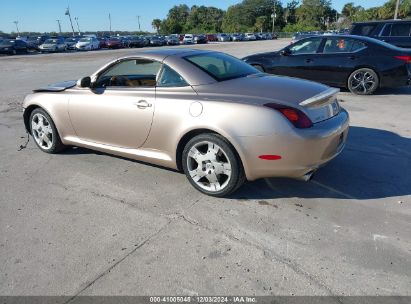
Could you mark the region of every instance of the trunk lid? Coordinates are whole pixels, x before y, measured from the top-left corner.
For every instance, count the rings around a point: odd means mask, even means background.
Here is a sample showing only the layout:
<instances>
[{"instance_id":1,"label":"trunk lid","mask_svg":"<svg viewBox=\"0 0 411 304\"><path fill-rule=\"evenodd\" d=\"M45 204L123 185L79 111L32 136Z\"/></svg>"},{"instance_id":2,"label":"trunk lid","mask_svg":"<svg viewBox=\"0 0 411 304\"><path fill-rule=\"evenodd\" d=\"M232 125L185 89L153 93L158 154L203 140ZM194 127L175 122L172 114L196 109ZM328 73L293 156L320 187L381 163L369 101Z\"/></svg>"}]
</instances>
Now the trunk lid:
<instances>
[{"instance_id":1,"label":"trunk lid","mask_svg":"<svg viewBox=\"0 0 411 304\"><path fill-rule=\"evenodd\" d=\"M208 100L215 100L253 104L262 106L267 103L275 103L300 109L305 112L314 123L328 119L338 114L339 109L336 94L340 91L322 84L306 80L282 76L278 76L261 73L226 81L205 85L193 86L201 99Z\"/></svg>"}]
</instances>

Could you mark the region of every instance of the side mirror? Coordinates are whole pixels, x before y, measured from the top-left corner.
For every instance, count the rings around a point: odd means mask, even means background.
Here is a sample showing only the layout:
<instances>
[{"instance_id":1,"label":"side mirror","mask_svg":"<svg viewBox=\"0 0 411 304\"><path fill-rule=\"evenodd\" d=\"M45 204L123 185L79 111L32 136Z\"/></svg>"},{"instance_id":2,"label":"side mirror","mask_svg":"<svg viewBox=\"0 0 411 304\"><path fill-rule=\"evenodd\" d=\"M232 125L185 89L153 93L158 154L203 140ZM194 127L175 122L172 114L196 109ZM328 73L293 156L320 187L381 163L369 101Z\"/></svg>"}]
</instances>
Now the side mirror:
<instances>
[{"instance_id":1,"label":"side mirror","mask_svg":"<svg viewBox=\"0 0 411 304\"><path fill-rule=\"evenodd\" d=\"M85 76L87 77L84 77L78 80L77 84L78 86L83 88L87 88L91 87L91 78L89 76Z\"/></svg>"},{"instance_id":2,"label":"side mirror","mask_svg":"<svg viewBox=\"0 0 411 304\"><path fill-rule=\"evenodd\" d=\"M290 49L286 48L287 49L284 49L280 51L280 55L284 56L288 56L292 54L291 53Z\"/></svg>"}]
</instances>

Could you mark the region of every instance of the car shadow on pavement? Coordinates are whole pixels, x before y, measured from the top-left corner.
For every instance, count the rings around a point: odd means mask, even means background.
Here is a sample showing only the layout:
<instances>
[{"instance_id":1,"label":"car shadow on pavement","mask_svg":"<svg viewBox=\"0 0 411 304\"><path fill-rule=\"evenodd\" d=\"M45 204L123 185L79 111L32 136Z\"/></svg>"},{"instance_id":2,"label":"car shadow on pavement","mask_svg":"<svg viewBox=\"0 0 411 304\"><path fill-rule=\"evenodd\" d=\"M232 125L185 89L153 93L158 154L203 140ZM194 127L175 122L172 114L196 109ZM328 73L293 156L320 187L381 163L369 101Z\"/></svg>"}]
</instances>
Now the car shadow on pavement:
<instances>
[{"instance_id":1,"label":"car shadow on pavement","mask_svg":"<svg viewBox=\"0 0 411 304\"><path fill-rule=\"evenodd\" d=\"M362 200L411 195L411 138L403 137L395 133L385 130L351 126L346 146L344 150L339 156L324 167L320 168L314 175L312 180L308 182L282 178L270 178L249 182L228 198L235 199L264 199L288 197L307 198L326 198L357 199ZM106 155L177 173L179 171L147 163L84 148L75 147L64 151L62 155L74 155L87 154Z\"/></svg>"},{"instance_id":2,"label":"car shadow on pavement","mask_svg":"<svg viewBox=\"0 0 411 304\"><path fill-rule=\"evenodd\" d=\"M395 133L384 130L352 126L349 132L348 140L344 151L339 156L324 167L319 169L311 181L307 182L289 179L278 179L270 178L247 183L230 198L236 199L265 199L286 197L309 198L326 198L357 199L361 200L403 196L411 194L411 138L403 137Z\"/></svg>"},{"instance_id":3,"label":"car shadow on pavement","mask_svg":"<svg viewBox=\"0 0 411 304\"><path fill-rule=\"evenodd\" d=\"M374 95L411 95L411 87L409 86L403 86L405 87L393 88L382 88L376 91Z\"/></svg>"},{"instance_id":4,"label":"car shadow on pavement","mask_svg":"<svg viewBox=\"0 0 411 304\"><path fill-rule=\"evenodd\" d=\"M369 97L383 95L411 95L411 86L401 86L403 87L389 88L381 88L376 91L373 95L366 95ZM361 97L365 95L355 95L352 93L346 88L340 88L341 93L346 93L352 95L352 96Z\"/></svg>"}]
</instances>

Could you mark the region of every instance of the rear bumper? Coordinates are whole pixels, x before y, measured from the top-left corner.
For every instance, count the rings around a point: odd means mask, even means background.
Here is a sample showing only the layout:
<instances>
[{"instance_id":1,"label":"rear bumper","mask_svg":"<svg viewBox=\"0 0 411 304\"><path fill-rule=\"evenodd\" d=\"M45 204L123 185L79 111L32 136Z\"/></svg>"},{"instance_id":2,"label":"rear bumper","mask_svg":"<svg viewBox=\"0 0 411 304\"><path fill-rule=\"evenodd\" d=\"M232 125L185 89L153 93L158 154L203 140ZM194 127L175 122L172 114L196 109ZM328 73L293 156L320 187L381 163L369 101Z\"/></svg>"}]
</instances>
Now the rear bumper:
<instances>
[{"instance_id":1,"label":"rear bumper","mask_svg":"<svg viewBox=\"0 0 411 304\"><path fill-rule=\"evenodd\" d=\"M309 172L314 171L321 167L341 153L344 148L348 133L349 123L349 115L343 108L338 115L332 118L322 122L314 124L313 128L305 129L299 129L293 128L291 132L278 132L268 136L237 137L236 139L242 151L242 158L246 175L248 180L253 180L268 177L281 177L300 178ZM261 155L278 155L282 159L272 160L263 160L258 157Z\"/></svg>"},{"instance_id":2,"label":"rear bumper","mask_svg":"<svg viewBox=\"0 0 411 304\"><path fill-rule=\"evenodd\" d=\"M389 71L383 73L380 85L380 87L391 88L406 86L410 85L411 83L411 64L407 64L395 69L393 69Z\"/></svg>"}]
</instances>

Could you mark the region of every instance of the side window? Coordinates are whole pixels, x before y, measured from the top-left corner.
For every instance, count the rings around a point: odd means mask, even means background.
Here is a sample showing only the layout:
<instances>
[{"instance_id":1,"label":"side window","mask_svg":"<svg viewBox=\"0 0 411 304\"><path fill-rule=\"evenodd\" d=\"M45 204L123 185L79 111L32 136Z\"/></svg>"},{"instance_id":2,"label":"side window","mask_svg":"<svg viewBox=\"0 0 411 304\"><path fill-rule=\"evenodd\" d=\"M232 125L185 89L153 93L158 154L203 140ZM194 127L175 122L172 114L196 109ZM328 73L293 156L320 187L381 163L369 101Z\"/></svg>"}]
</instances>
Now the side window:
<instances>
[{"instance_id":1,"label":"side window","mask_svg":"<svg viewBox=\"0 0 411 304\"><path fill-rule=\"evenodd\" d=\"M321 43L322 38L316 38L314 39L309 39L300 41L294 44L290 49L292 55L303 54L311 54L316 53Z\"/></svg>"},{"instance_id":2,"label":"side window","mask_svg":"<svg viewBox=\"0 0 411 304\"><path fill-rule=\"evenodd\" d=\"M391 36L410 36L411 27L411 23L398 23L396 24L392 24L391 32Z\"/></svg>"},{"instance_id":3,"label":"side window","mask_svg":"<svg viewBox=\"0 0 411 304\"><path fill-rule=\"evenodd\" d=\"M386 24L381 34L381 36L385 36L384 37L390 36L391 30L391 28L392 24Z\"/></svg>"},{"instance_id":4,"label":"side window","mask_svg":"<svg viewBox=\"0 0 411 304\"><path fill-rule=\"evenodd\" d=\"M327 38L327 39L324 46L323 53L344 53L353 52L362 48L365 47L365 43L356 40L343 38Z\"/></svg>"},{"instance_id":5,"label":"side window","mask_svg":"<svg viewBox=\"0 0 411 304\"><path fill-rule=\"evenodd\" d=\"M363 42L357 40L353 40L352 46L351 48L351 52L354 52L361 49L366 47L367 45Z\"/></svg>"},{"instance_id":6,"label":"side window","mask_svg":"<svg viewBox=\"0 0 411 304\"><path fill-rule=\"evenodd\" d=\"M155 61L143 59L135 59L123 61L113 66L106 71L101 75L99 77L97 81L97 86L100 87L119 87L117 86L126 87L155 87L156 83L156 78L161 66L161 63Z\"/></svg>"},{"instance_id":7,"label":"side window","mask_svg":"<svg viewBox=\"0 0 411 304\"><path fill-rule=\"evenodd\" d=\"M172 69L166 65L164 65L162 70L161 75L157 83L158 87L179 87L188 86L187 82L176 72Z\"/></svg>"},{"instance_id":8,"label":"side window","mask_svg":"<svg viewBox=\"0 0 411 304\"><path fill-rule=\"evenodd\" d=\"M352 31L352 34L355 35L367 36L371 35L371 32L375 29L376 25L370 24L358 24L356 25L355 25Z\"/></svg>"}]
</instances>

